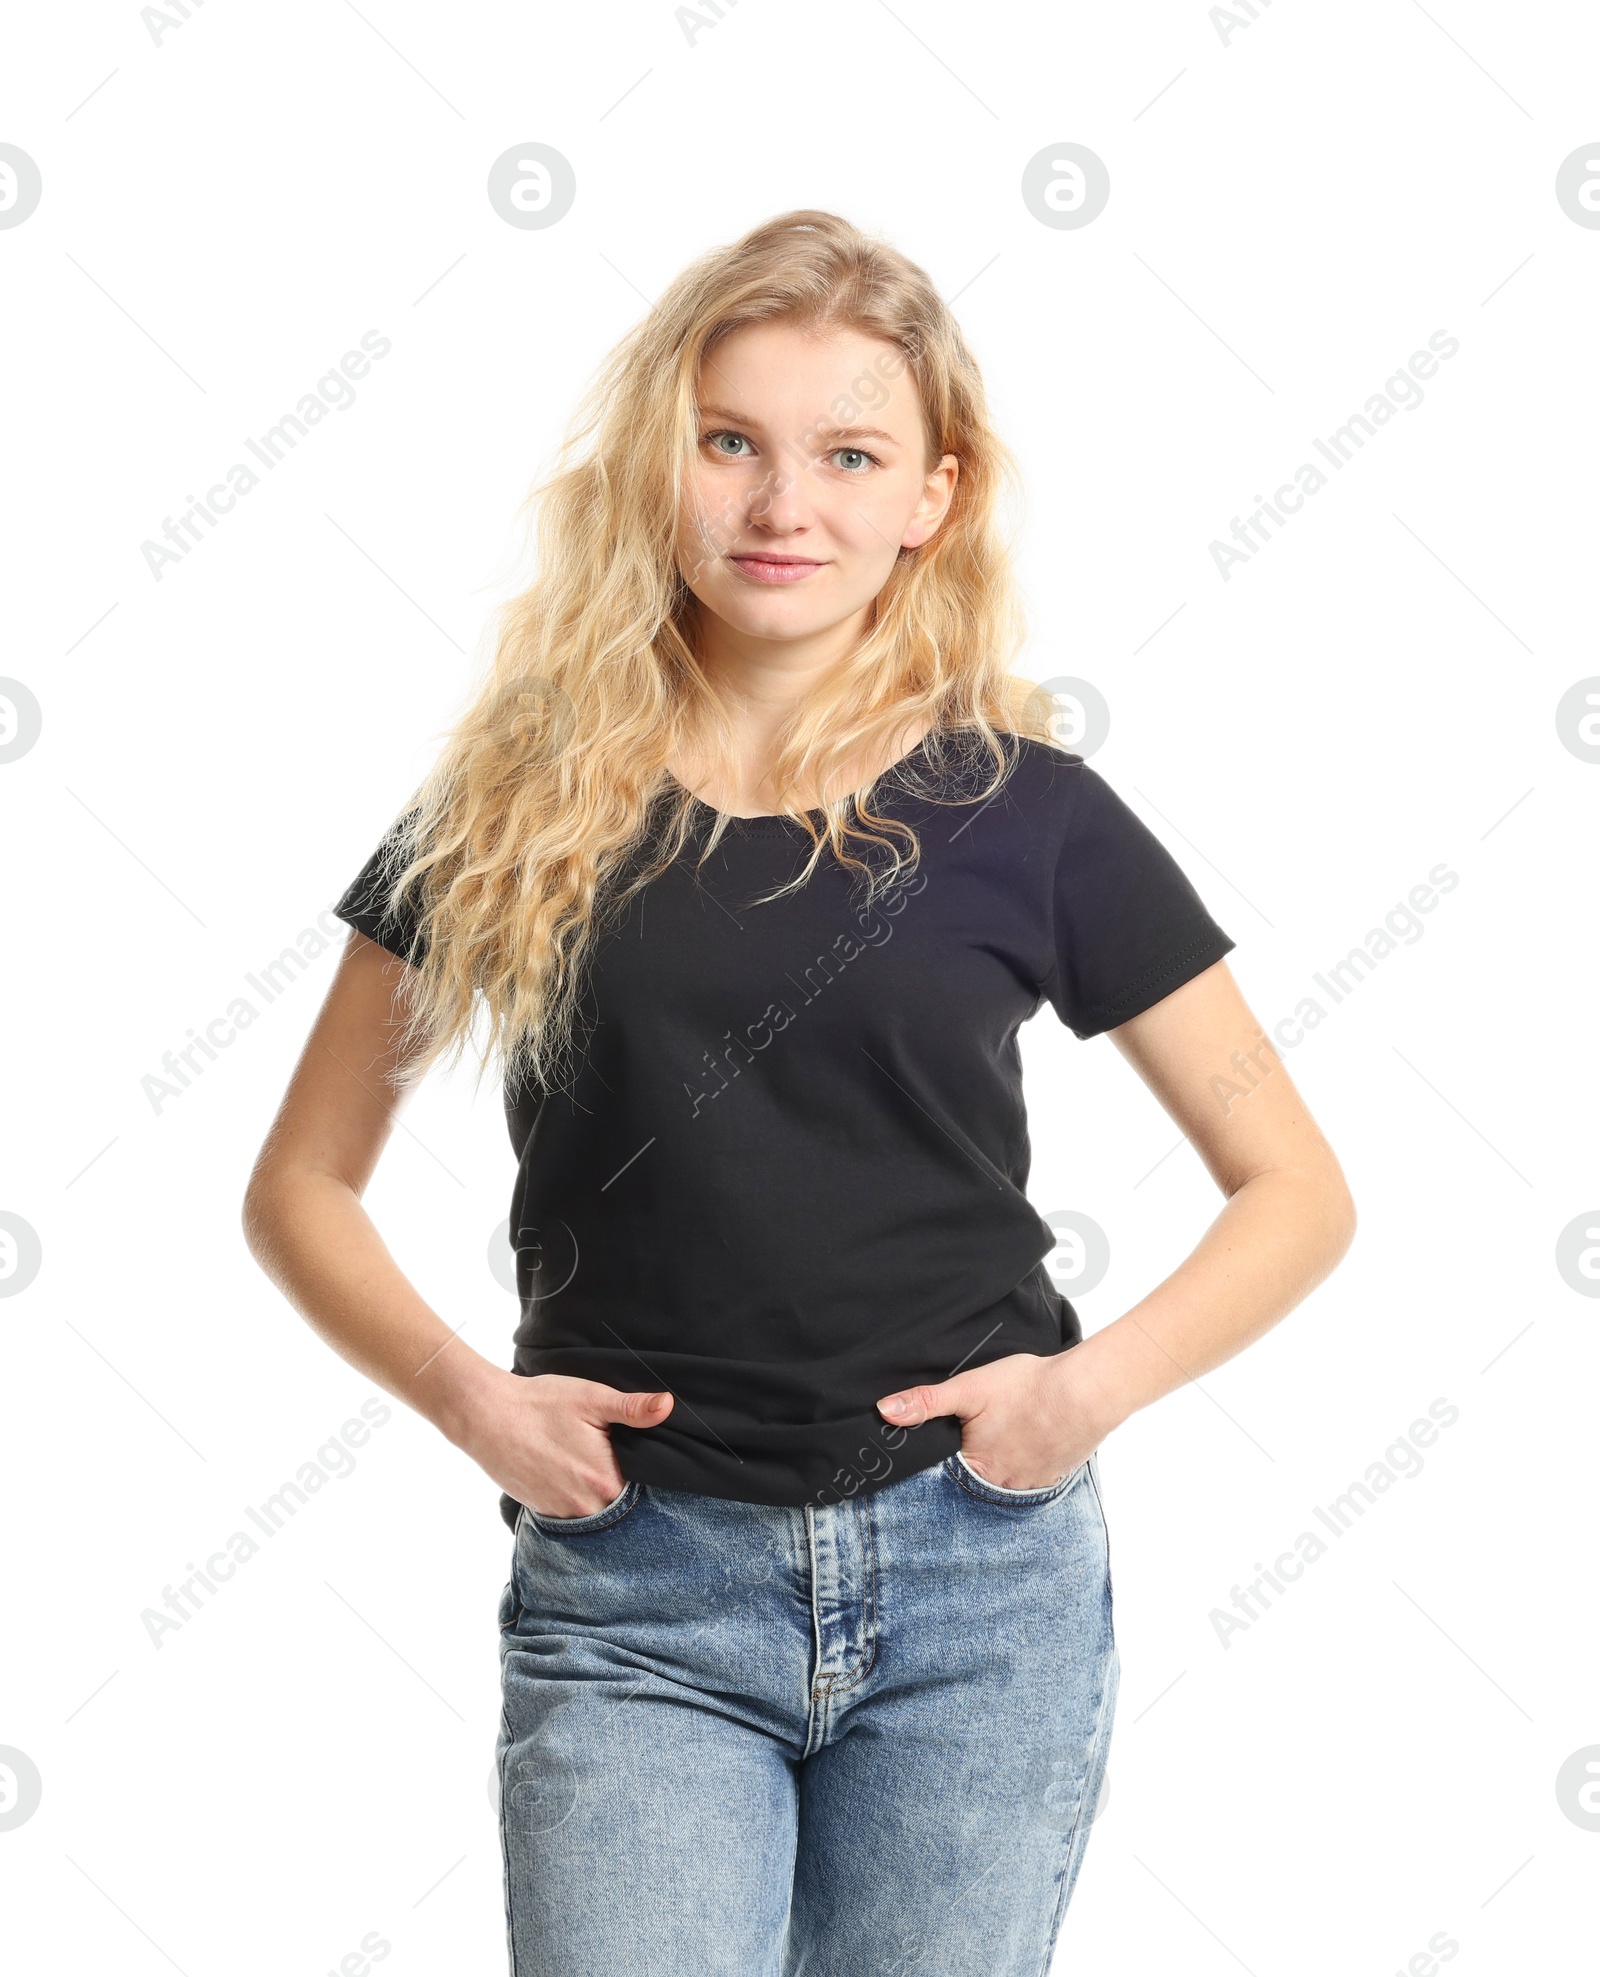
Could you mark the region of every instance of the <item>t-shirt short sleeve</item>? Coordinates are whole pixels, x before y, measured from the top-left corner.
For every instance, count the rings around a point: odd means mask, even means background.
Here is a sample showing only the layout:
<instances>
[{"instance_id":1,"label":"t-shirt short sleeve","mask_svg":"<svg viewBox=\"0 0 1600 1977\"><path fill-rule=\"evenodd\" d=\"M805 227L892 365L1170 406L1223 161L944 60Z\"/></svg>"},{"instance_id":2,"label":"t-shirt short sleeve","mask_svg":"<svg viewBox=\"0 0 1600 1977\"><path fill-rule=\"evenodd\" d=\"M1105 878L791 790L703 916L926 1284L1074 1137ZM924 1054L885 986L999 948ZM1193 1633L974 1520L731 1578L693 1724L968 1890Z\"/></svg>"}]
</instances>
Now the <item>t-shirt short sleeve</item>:
<instances>
[{"instance_id":1,"label":"t-shirt short sleeve","mask_svg":"<svg viewBox=\"0 0 1600 1977\"><path fill-rule=\"evenodd\" d=\"M1067 766L1068 819L1053 882L1053 970L1042 987L1059 1016L1081 1040L1093 1037L1138 1015L1230 952L1236 944L1211 916L1178 861L1096 770L1080 760Z\"/></svg>"},{"instance_id":2,"label":"t-shirt short sleeve","mask_svg":"<svg viewBox=\"0 0 1600 1977\"><path fill-rule=\"evenodd\" d=\"M427 951L410 898L395 903L390 900L393 882L403 868L401 834L406 818L402 818L384 837L332 909L335 915L392 953L418 966Z\"/></svg>"}]
</instances>

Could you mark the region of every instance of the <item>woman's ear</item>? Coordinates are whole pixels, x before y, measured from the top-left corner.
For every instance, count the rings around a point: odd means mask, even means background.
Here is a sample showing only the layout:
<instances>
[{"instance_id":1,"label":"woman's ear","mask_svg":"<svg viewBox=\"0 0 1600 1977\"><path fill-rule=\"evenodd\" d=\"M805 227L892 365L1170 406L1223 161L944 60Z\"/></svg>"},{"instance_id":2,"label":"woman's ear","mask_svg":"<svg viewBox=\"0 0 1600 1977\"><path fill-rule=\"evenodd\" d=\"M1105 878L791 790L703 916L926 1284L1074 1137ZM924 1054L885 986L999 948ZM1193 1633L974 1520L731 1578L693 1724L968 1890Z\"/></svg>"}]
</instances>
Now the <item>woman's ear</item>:
<instances>
[{"instance_id":1,"label":"woman's ear","mask_svg":"<svg viewBox=\"0 0 1600 1977\"><path fill-rule=\"evenodd\" d=\"M946 454L926 478L923 492L902 539L901 548L918 548L931 538L942 522L952 500L959 471L959 462L955 454Z\"/></svg>"}]
</instances>

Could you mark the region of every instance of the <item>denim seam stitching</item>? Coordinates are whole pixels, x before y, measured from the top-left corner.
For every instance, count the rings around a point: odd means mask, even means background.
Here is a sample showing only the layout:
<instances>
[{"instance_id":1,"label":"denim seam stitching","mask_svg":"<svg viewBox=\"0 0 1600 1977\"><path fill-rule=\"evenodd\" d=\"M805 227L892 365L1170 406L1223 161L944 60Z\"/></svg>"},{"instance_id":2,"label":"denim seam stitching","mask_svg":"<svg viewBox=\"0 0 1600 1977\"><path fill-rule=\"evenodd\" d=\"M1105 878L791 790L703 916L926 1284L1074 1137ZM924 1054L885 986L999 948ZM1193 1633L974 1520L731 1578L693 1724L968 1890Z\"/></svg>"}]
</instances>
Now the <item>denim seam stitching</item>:
<instances>
[{"instance_id":1,"label":"denim seam stitching","mask_svg":"<svg viewBox=\"0 0 1600 1977\"><path fill-rule=\"evenodd\" d=\"M829 1691L824 1677L816 1676L808 1684L806 1732L803 1756L808 1756L826 1742L827 1707ZM808 1507L800 1512L805 1535L806 1566L810 1583L810 1605L812 1620L812 1638L819 1661L822 1653L822 1635L814 1517Z\"/></svg>"},{"instance_id":2,"label":"denim seam stitching","mask_svg":"<svg viewBox=\"0 0 1600 1977\"><path fill-rule=\"evenodd\" d=\"M508 1741L499 1758L499 1794L498 1821L507 1913L507 1940L509 1967L509 1977L517 1977L518 1965L511 1896L511 1868L509 1838L505 1813L506 1767L512 1745L509 1733L509 1724L502 1708L502 1722L506 1722Z\"/></svg>"},{"instance_id":3,"label":"denim seam stitching","mask_svg":"<svg viewBox=\"0 0 1600 1977\"><path fill-rule=\"evenodd\" d=\"M1083 1825L1088 1781L1095 1773L1106 1726L1106 1704L1112 1688L1110 1677L1110 1657L1109 1653L1097 1705L1095 1731L1090 1743L1085 1769L1085 1784L1063 1855L1051 1925L1047 1937L1043 1959L1038 1967L1038 1977L1048 1977L1058 1934L1065 1911L1065 1900L1080 1829ZM1102 1784L1096 1780L1096 1806Z\"/></svg>"},{"instance_id":4,"label":"denim seam stitching","mask_svg":"<svg viewBox=\"0 0 1600 1977\"><path fill-rule=\"evenodd\" d=\"M609 1528L631 1512L638 1500L642 1486L630 1478L619 1497L601 1512L594 1514L603 1521L591 1523L581 1519L565 1520L542 1520L541 1514L526 1506L528 1514L536 1529L549 1536L585 1536Z\"/></svg>"},{"instance_id":5,"label":"denim seam stitching","mask_svg":"<svg viewBox=\"0 0 1600 1977\"><path fill-rule=\"evenodd\" d=\"M819 1678L819 1685L826 1696L831 1697L859 1684L875 1664L877 1643L876 1614L876 1558L871 1515L864 1512L862 1498L853 1500L858 1526L863 1538L863 1549L866 1565L864 1600L868 1639L865 1655L856 1668L846 1675L832 1675Z\"/></svg>"},{"instance_id":6,"label":"denim seam stitching","mask_svg":"<svg viewBox=\"0 0 1600 1977\"><path fill-rule=\"evenodd\" d=\"M504 1736L504 1746L497 1754L498 1794L497 1817L504 1882L503 1889L506 1912L506 1930L509 1977L518 1977L518 1961L514 1927L514 1905L512 1899L512 1874L506 1804L506 1774L509 1757L515 1741L511 1728L502 1679L502 1694L500 1720ZM514 1595L520 1611L520 1595L515 1592L515 1563L513 1559L512 1571Z\"/></svg>"},{"instance_id":7,"label":"denim seam stitching","mask_svg":"<svg viewBox=\"0 0 1600 1977\"><path fill-rule=\"evenodd\" d=\"M1090 1465L1089 1474L1101 1520L1106 1546L1106 1582L1108 1598L1112 1601L1112 1627L1113 1643L1115 1646L1114 1583L1111 1567L1109 1524L1105 1512L1104 1502L1094 1467Z\"/></svg>"},{"instance_id":8,"label":"denim seam stitching","mask_svg":"<svg viewBox=\"0 0 1600 1977\"><path fill-rule=\"evenodd\" d=\"M1055 1500L1067 1492L1077 1471L1043 1493L1003 1492L997 1496L988 1496L984 1490L972 1487L968 1472L956 1456L952 1455L946 1460L955 1481L978 1500L988 1502L1011 1503L1019 1507L1039 1506ZM976 1476L976 1472L970 1472L972 1479L980 1483L987 1483L987 1479ZM1001 1491L1001 1486L988 1484L989 1489Z\"/></svg>"},{"instance_id":9,"label":"denim seam stitching","mask_svg":"<svg viewBox=\"0 0 1600 1977\"><path fill-rule=\"evenodd\" d=\"M519 1618L524 1606L522 1589L518 1579L518 1564L520 1552L520 1534L523 1521L528 1514L527 1507L519 1503L517 1517L513 1526L513 1540L509 1574L515 1609L512 1619L512 1625Z\"/></svg>"}]
</instances>

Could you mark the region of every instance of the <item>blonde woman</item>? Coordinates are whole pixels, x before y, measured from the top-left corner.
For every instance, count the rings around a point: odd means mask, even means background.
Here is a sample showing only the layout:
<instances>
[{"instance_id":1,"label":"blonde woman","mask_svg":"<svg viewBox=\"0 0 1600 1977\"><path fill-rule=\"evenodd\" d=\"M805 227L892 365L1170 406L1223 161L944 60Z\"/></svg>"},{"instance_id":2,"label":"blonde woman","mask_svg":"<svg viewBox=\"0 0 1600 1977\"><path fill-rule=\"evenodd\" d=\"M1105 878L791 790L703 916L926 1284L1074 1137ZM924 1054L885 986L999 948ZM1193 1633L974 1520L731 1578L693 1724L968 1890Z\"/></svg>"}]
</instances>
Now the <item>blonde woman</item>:
<instances>
[{"instance_id":1,"label":"blonde woman","mask_svg":"<svg viewBox=\"0 0 1600 1977\"><path fill-rule=\"evenodd\" d=\"M1079 1869L1105 1765L1119 1675L1097 1449L1120 1422L1259 1338L1337 1263L1354 1219L1338 1163L1262 1036L1222 957L1233 947L1175 861L1093 767L1052 740L1049 700L1009 671L1023 628L996 514L1013 472L957 324L921 270L833 214L788 213L691 265L607 362L538 501L538 579L505 610L492 673L338 905L355 932L251 1181L245 1219L255 1255L331 1347L434 1423L496 1486L514 1542L498 1618L505 1709L498 1743L508 1943L514 1977L1036 1976L1045 1970ZM1180 1125L1227 1200L1184 1263L1090 1338L1045 1269L1055 1233L1031 1204L1017 1029L1046 1005L1081 1038L1107 1034ZM510 1370L459 1338L402 1276L360 1202L406 1091L432 1062L458 1057L481 1014L519 1160L510 1218L522 1311ZM1247 1101L1214 1093L1253 1064Z\"/></svg>"}]
</instances>

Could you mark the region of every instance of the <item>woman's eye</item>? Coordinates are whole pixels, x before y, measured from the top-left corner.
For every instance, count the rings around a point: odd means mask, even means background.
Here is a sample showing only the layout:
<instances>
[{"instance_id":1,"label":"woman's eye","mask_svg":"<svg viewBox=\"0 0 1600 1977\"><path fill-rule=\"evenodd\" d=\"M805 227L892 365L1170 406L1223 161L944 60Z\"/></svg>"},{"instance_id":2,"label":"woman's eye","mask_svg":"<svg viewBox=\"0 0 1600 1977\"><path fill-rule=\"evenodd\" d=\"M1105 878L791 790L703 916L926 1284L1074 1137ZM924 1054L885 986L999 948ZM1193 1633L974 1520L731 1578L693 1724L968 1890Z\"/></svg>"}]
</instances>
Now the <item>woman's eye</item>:
<instances>
[{"instance_id":1,"label":"woman's eye","mask_svg":"<svg viewBox=\"0 0 1600 1977\"><path fill-rule=\"evenodd\" d=\"M833 450L827 457L835 461L843 462L842 470L849 477L863 477L868 470L883 465L879 457L864 449L853 447L840 447ZM731 430L719 430L702 435L701 443L720 453L726 459L740 459L748 456L732 449L747 447L750 443L743 435Z\"/></svg>"}]
</instances>

